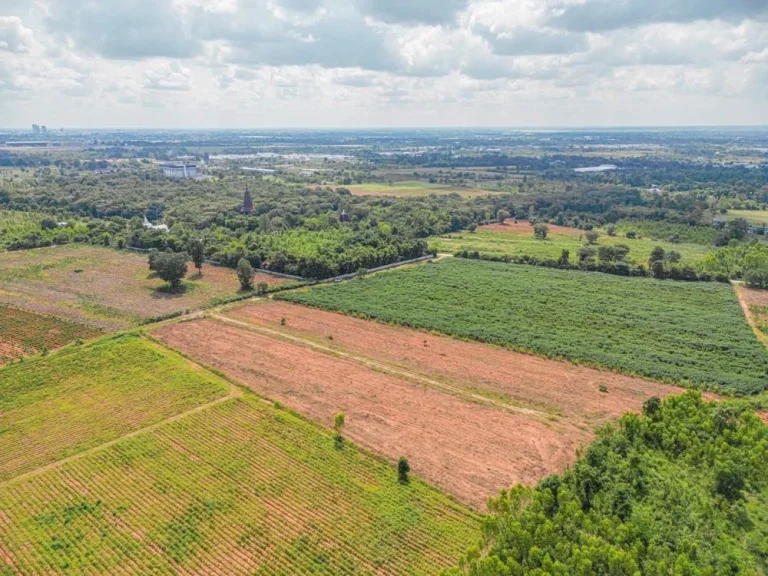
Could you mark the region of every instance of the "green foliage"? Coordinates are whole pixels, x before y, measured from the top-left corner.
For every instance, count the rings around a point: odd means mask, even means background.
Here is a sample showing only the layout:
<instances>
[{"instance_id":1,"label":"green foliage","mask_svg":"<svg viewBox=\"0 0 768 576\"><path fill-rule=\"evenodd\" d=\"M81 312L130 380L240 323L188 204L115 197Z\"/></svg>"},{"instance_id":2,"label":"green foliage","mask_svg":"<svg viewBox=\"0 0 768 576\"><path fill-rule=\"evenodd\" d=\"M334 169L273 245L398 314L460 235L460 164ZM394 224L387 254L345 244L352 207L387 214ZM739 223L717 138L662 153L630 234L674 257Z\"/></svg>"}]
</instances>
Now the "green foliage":
<instances>
[{"instance_id":1,"label":"green foliage","mask_svg":"<svg viewBox=\"0 0 768 576\"><path fill-rule=\"evenodd\" d=\"M131 431L154 423L226 394L228 386L225 382L191 369L185 360L145 340L132 336L103 339L92 345L65 350L31 362L12 365L0 370L0 412L3 416L3 427L0 436L0 482L27 471L116 438Z\"/></svg>"},{"instance_id":2,"label":"green foliage","mask_svg":"<svg viewBox=\"0 0 768 576\"><path fill-rule=\"evenodd\" d=\"M156 254L150 265L160 278L168 283L174 289L179 287L183 278L187 273L187 267L188 255L185 253L175 253L164 252Z\"/></svg>"},{"instance_id":3,"label":"green foliage","mask_svg":"<svg viewBox=\"0 0 768 576\"><path fill-rule=\"evenodd\" d=\"M545 224L540 223L534 225L534 235L537 239L542 240L546 239L549 231L549 227Z\"/></svg>"},{"instance_id":4,"label":"green foliage","mask_svg":"<svg viewBox=\"0 0 768 576\"><path fill-rule=\"evenodd\" d=\"M205 259L205 249L203 241L199 239L193 238L187 244L186 250L194 264L196 268L200 271L202 270L202 266Z\"/></svg>"},{"instance_id":5,"label":"green foliage","mask_svg":"<svg viewBox=\"0 0 768 576\"><path fill-rule=\"evenodd\" d=\"M237 266L237 274L240 284L242 290L249 290L252 288L254 272L253 268L247 259L241 258Z\"/></svg>"},{"instance_id":6,"label":"green foliage","mask_svg":"<svg viewBox=\"0 0 768 576\"><path fill-rule=\"evenodd\" d=\"M242 398L226 401L107 447L72 462L0 489L0 539L5 556L0 556L0 565L10 556L19 574L201 574L228 573L268 575L319 574L386 574L394 576L427 576L451 565L481 527L478 516L426 484L412 478L407 490L399 485L390 465L349 445L337 451L330 434L286 411L279 411L248 392Z\"/></svg>"},{"instance_id":7,"label":"green foliage","mask_svg":"<svg viewBox=\"0 0 768 576\"><path fill-rule=\"evenodd\" d=\"M742 403L704 403L698 393L692 392L657 403L643 416L625 415L616 429L606 427L573 468L561 476L546 477L534 490L519 485L491 500L480 546L469 550L456 568L444 571L444 576L493 576L563 574L605 575L618 576L684 574L718 575L723 574L763 575L768 567L768 469L764 464L768 455L768 429Z\"/></svg>"},{"instance_id":8,"label":"green foliage","mask_svg":"<svg viewBox=\"0 0 768 576\"><path fill-rule=\"evenodd\" d=\"M398 461L397 472L398 470L398 481L402 484L408 484L409 480L410 466L408 460L404 457L400 457Z\"/></svg>"},{"instance_id":9,"label":"green foliage","mask_svg":"<svg viewBox=\"0 0 768 576\"><path fill-rule=\"evenodd\" d=\"M324 308L482 341L552 357L612 368L626 373L695 386L712 386L738 393L751 394L765 389L768 372L768 351L758 342L748 325L731 286L712 283L681 283L451 258L432 264L388 272L350 282L279 294L278 298Z\"/></svg>"},{"instance_id":10,"label":"green foliage","mask_svg":"<svg viewBox=\"0 0 768 576\"><path fill-rule=\"evenodd\" d=\"M337 433L341 432L344 426L345 422L345 416L343 412L335 414L334 421L334 429Z\"/></svg>"},{"instance_id":11,"label":"green foliage","mask_svg":"<svg viewBox=\"0 0 768 576\"><path fill-rule=\"evenodd\" d=\"M743 278L749 270L768 270L768 245L755 241L748 243L730 245L708 254L699 264L700 269L709 272L723 274L731 278Z\"/></svg>"}]
</instances>

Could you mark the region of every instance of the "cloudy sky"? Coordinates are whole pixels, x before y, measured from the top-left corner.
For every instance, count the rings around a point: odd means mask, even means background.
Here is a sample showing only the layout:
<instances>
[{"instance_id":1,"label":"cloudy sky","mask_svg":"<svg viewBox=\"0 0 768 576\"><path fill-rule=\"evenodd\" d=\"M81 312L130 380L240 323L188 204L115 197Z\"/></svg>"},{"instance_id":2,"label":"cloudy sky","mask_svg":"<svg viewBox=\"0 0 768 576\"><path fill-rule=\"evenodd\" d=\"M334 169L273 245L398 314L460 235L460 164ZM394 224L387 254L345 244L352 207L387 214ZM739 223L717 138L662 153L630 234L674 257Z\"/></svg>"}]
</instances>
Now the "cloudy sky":
<instances>
[{"instance_id":1,"label":"cloudy sky","mask_svg":"<svg viewBox=\"0 0 768 576\"><path fill-rule=\"evenodd\" d=\"M0 0L0 127L26 127L35 122L54 127L306 127L686 125L768 124L768 0Z\"/></svg>"}]
</instances>

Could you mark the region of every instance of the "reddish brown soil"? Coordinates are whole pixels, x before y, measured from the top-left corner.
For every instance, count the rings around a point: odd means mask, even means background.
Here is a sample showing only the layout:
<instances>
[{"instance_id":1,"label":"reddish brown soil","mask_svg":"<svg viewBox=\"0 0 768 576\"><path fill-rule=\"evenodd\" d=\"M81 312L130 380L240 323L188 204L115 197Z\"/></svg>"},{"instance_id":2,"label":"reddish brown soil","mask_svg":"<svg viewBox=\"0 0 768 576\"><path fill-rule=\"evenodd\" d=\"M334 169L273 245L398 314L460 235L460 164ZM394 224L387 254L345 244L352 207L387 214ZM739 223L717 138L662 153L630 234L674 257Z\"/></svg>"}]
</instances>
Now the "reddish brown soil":
<instances>
[{"instance_id":1,"label":"reddish brown soil","mask_svg":"<svg viewBox=\"0 0 768 576\"><path fill-rule=\"evenodd\" d=\"M560 471L574 460L576 449L592 438L588 427L580 427L566 419L528 417L501 407L465 400L457 395L413 383L356 362L209 318L162 326L153 332L162 341L242 382L260 394L279 401L328 427L332 426L335 414L342 411L346 417L344 436L393 460L406 455L415 472L464 501L480 508L489 496L518 482L531 483L550 473Z\"/></svg>"},{"instance_id":2,"label":"reddish brown soil","mask_svg":"<svg viewBox=\"0 0 768 576\"><path fill-rule=\"evenodd\" d=\"M532 234L534 229L527 220L520 220L516 223L512 220L507 220L502 224L495 223L479 227L478 230L483 230L501 232ZM583 235L585 231L574 228L560 226L551 224L548 224L550 234L559 234L577 237Z\"/></svg>"},{"instance_id":3,"label":"reddish brown soil","mask_svg":"<svg viewBox=\"0 0 768 576\"><path fill-rule=\"evenodd\" d=\"M203 265L203 277L199 276L191 263L186 280L187 290L179 295L158 290L165 284L162 280L149 273L146 254L124 252L96 246L68 245L64 246L0 253L0 302L47 314L71 319L108 331L122 329L136 324L137 319L148 318L201 307L217 297L236 295L239 288L236 272L232 269L208 265ZM286 280L258 273L254 283L265 282L271 285L284 284Z\"/></svg>"},{"instance_id":4,"label":"reddish brown soil","mask_svg":"<svg viewBox=\"0 0 768 576\"><path fill-rule=\"evenodd\" d=\"M768 423L768 412L761 412L763 413L758 413L758 415L767 425Z\"/></svg>"},{"instance_id":5,"label":"reddish brown soil","mask_svg":"<svg viewBox=\"0 0 768 576\"><path fill-rule=\"evenodd\" d=\"M680 388L650 381L536 357L493 346L438 336L278 301L261 301L231 309L226 314L232 318L320 341L327 346L350 352L481 393L569 419L577 426L589 430L616 418L628 411L640 411L643 401L651 396L664 396L681 392ZM607 392L600 392L600 385L607 386ZM286 319L285 326L281 326L281 318Z\"/></svg>"}]
</instances>

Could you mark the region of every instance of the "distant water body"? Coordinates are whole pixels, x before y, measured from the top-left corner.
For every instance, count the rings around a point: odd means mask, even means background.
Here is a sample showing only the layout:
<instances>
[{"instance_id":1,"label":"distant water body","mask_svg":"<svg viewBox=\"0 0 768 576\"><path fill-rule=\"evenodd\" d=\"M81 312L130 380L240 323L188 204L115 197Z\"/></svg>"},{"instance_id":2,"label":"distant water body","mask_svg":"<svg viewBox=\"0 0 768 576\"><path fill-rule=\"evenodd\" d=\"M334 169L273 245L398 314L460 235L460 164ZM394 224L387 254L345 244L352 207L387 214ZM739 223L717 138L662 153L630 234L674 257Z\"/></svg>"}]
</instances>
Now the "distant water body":
<instances>
[{"instance_id":1,"label":"distant water body","mask_svg":"<svg viewBox=\"0 0 768 576\"><path fill-rule=\"evenodd\" d=\"M618 169L616 165L608 164L601 164L603 165L596 166L577 168L574 169L575 172L583 173L584 172L600 172Z\"/></svg>"}]
</instances>

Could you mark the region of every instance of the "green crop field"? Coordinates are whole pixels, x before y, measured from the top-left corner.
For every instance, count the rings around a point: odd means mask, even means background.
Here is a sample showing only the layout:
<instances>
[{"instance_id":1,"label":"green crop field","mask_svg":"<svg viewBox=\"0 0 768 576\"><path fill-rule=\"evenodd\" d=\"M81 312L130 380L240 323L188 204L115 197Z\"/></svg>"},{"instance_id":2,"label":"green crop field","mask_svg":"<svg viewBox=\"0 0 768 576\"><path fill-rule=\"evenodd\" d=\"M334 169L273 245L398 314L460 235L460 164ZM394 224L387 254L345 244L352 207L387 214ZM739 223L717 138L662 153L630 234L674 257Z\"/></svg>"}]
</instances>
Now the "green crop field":
<instances>
[{"instance_id":1,"label":"green crop field","mask_svg":"<svg viewBox=\"0 0 768 576\"><path fill-rule=\"evenodd\" d=\"M738 218L745 218L750 224L768 224L768 210L728 210L727 214L723 217L727 220L732 220Z\"/></svg>"},{"instance_id":2,"label":"green crop field","mask_svg":"<svg viewBox=\"0 0 768 576\"><path fill-rule=\"evenodd\" d=\"M764 390L768 381L768 352L757 340L742 312L732 287L715 283L688 283L618 276L451 258L431 264L378 274L353 281L280 294L280 299L496 344L551 357L567 359L670 382L695 386L718 387L731 392L749 394Z\"/></svg>"},{"instance_id":3,"label":"green crop field","mask_svg":"<svg viewBox=\"0 0 768 576\"><path fill-rule=\"evenodd\" d=\"M495 193L493 191L476 188L429 183L427 181L403 181L393 182L392 185L385 183L375 183L357 184L345 186L355 196L387 196L404 197L427 196L431 194L436 194L440 195L456 193L464 197L482 196Z\"/></svg>"},{"instance_id":4,"label":"green crop field","mask_svg":"<svg viewBox=\"0 0 768 576\"><path fill-rule=\"evenodd\" d=\"M460 553L479 537L480 518L413 477L408 485L400 485L394 467L357 450L349 443L337 450L331 434L253 396L246 394L63 464L58 467L0 488L0 574L219 574L280 575L307 574L330 575L374 574L407 575L433 574L453 564Z\"/></svg>"},{"instance_id":5,"label":"green crop field","mask_svg":"<svg viewBox=\"0 0 768 576\"><path fill-rule=\"evenodd\" d=\"M0 365L23 356L36 353L45 350L52 350L79 339L91 338L103 333L99 330L85 325L0 304Z\"/></svg>"},{"instance_id":6,"label":"green crop field","mask_svg":"<svg viewBox=\"0 0 768 576\"><path fill-rule=\"evenodd\" d=\"M516 225L510 224L479 227L474 233L466 231L431 238L429 242L430 248L438 252L453 253L466 250L494 256L531 256L542 259L546 258L555 259L559 258L563 250L569 250L571 262L578 262L578 250L587 244L580 230L552 226L547 240L535 239L533 227L526 223ZM631 239L621 236L609 236L599 230L600 236L595 247L623 244L631 248L626 260L634 264L643 264L647 266L648 259L654 247L661 246L666 251L675 251L681 254L683 264L694 265L708 252L714 248L702 244L686 243L675 243L651 239L646 237Z\"/></svg>"},{"instance_id":7,"label":"green crop field","mask_svg":"<svg viewBox=\"0 0 768 576\"><path fill-rule=\"evenodd\" d=\"M0 483L16 476L108 441L226 395L230 386L220 379L189 369L189 363L183 358L136 336L123 336L69 349L53 355L10 365L0 371Z\"/></svg>"}]
</instances>

